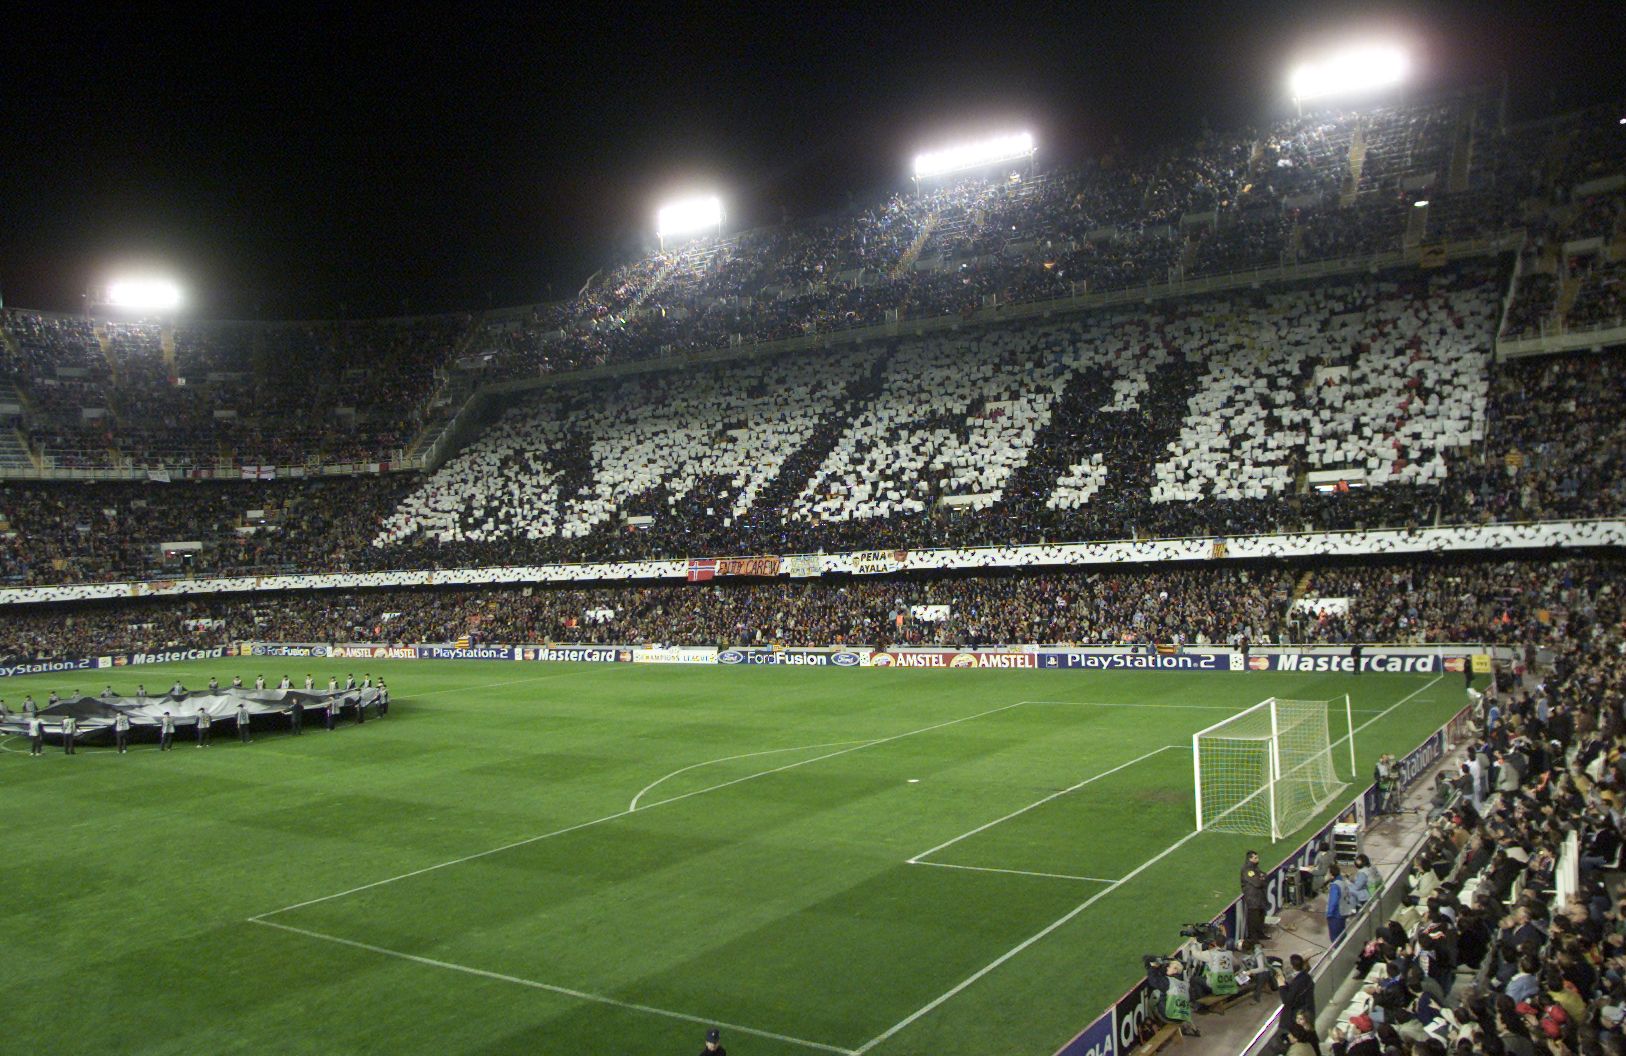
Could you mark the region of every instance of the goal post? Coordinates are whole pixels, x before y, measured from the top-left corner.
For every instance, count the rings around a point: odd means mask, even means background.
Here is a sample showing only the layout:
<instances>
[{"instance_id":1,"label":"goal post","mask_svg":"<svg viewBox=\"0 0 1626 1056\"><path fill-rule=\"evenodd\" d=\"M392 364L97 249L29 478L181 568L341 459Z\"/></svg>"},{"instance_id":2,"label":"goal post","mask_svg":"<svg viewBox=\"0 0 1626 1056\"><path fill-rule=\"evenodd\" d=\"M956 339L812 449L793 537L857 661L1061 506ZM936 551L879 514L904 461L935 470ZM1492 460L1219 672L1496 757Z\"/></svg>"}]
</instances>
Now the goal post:
<instances>
[{"instance_id":1,"label":"goal post","mask_svg":"<svg viewBox=\"0 0 1626 1056\"><path fill-rule=\"evenodd\" d=\"M1348 786L1336 773L1329 715L1337 700L1305 701L1273 697L1193 734L1193 757L1197 829L1236 832L1279 839L1303 826ZM1353 713L1347 695L1342 703L1347 717ZM1350 726L1351 758L1353 767L1353 730Z\"/></svg>"}]
</instances>

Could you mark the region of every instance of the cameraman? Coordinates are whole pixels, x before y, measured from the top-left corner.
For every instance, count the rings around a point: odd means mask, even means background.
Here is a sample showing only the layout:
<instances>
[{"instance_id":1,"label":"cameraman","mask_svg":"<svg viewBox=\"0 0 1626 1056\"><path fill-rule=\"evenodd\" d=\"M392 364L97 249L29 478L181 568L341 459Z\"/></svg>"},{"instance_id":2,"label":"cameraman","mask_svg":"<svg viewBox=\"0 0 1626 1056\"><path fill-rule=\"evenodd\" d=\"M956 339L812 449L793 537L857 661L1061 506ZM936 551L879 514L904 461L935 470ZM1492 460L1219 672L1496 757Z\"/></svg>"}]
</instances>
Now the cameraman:
<instances>
[{"instance_id":1,"label":"cameraman","mask_svg":"<svg viewBox=\"0 0 1626 1056\"><path fill-rule=\"evenodd\" d=\"M1147 987L1154 995L1153 1014L1161 1023L1178 1024L1182 1036L1199 1037L1200 1031L1189 1022L1192 1012L1191 998L1182 963L1177 957L1168 959L1150 956L1143 959L1147 967Z\"/></svg>"},{"instance_id":2,"label":"cameraman","mask_svg":"<svg viewBox=\"0 0 1626 1056\"><path fill-rule=\"evenodd\" d=\"M1223 942L1223 938L1203 928L1190 958L1198 973L1190 982L1193 999L1199 999L1210 994L1220 997L1232 997L1240 991L1239 964L1235 955Z\"/></svg>"}]
</instances>

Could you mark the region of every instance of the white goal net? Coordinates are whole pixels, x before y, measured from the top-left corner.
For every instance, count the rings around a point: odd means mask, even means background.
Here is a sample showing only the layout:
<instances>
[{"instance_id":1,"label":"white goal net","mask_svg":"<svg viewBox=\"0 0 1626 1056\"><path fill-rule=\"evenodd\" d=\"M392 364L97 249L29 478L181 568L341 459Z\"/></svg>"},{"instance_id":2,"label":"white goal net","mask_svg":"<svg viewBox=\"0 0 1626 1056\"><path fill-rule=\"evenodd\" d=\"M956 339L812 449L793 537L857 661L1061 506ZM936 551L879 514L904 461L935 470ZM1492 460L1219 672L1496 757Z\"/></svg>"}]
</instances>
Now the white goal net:
<instances>
[{"instance_id":1,"label":"white goal net","mask_svg":"<svg viewBox=\"0 0 1626 1056\"><path fill-rule=\"evenodd\" d=\"M1342 703L1347 719L1351 717L1350 700L1291 700L1273 697L1193 735L1197 828L1282 838L1305 825L1345 787L1336 772L1329 726L1329 710ZM1353 768L1353 740L1350 736L1351 764Z\"/></svg>"}]
</instances>

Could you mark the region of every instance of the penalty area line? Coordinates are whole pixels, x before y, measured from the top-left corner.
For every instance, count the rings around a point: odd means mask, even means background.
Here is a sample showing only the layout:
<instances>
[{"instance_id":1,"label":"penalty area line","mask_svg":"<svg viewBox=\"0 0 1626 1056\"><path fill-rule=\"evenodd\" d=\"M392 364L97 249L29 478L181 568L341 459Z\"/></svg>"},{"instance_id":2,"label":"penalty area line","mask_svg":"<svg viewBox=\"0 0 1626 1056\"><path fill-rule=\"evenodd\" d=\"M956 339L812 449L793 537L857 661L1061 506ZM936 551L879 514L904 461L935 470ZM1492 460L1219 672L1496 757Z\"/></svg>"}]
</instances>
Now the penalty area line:
<instances>
[{"instance_id":1,"label":"penalty area line","mask_svg":"<svg viewBox=\"0 0 1626 1056\"><path fill-rule=\"evenodd\" d=\"M707 1026L715 1026L743 1034L843 1056L856 1056L855 1050L699 1015L675 1011L512 975L409 953L294 926L251 917L248 922L420 965L543 991L575 999Z\"/></svg>"},{"instance_id":2,"label":"penalty area line","mask_svg":"<svg viewBox=\"0 0 1626 1056\"><path fill-rule=\"evenodd\" d=\"M1114 879L1087 876L1015 869L977 866L916 860L909 860L904 864L981 872L996 873L1100 883L1116 883Z\"/></svg>"},{"instance_id":3,"label":"penalty area line","mask_svg":"<svg viewBox=\"0 0 1626 1056\"><path fill-rule=\"evenodd\" d=\"M935 864L921 861L937 852L1063 796L1081 789L1094 782L1119 772L1152 757L1182 746L1166 745L1147 752L1128 761L1096 774L1073 785L1055 792L1002 816L952 838L908 859L907 864Z\"/></svg>"},{"instance_id":4,"label":"penalty area line","mask_svg":"<svg viewBox=\"0 0 1626 1056\"><path fill-rule=\"evenodd\" d=\"M1200 831L1194 830L1177 840L1121 878L1093 895L1053 922L993 960L941 995L857 1048L852 1056L862 1056L943 1005L1013 958L1075 919L1102 899L1111 894L1178 850L1200 835ZM1425 692L1445 676L1440 675L1394 703L1375 718L1357 727L1354 732L1360 732L1397 708Z\"/></svg>"}]
</instances>

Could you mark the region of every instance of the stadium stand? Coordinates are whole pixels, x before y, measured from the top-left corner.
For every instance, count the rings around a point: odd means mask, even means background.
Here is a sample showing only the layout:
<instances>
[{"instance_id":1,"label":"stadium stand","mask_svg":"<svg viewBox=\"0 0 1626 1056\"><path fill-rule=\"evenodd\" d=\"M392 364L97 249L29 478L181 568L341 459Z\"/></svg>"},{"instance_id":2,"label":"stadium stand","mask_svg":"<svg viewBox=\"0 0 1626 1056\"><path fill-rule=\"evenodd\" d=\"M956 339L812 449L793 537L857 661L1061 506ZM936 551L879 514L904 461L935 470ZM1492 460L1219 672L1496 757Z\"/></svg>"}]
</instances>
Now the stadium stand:
<instances>
[{"instance_id":1,"label":"stadium stand","mask_svg":"<svg viewBox=\"0 0 1626 1056\"><path fill-rule=\"evenodd\" d=\"M1621 392L1626 143L1607 108L1502 128L1493 99L1478 95L1220 131L1138 155L952 181L810 220L682 244L606 268L573 298L503 311L362 323L69 318L0 309L0 585L96 584L252 575L1614 518L1626 507L1626 393ZM1548 751L1440 830L1415 875L1429 887L1360 969L1404 980L1373 992L1410 1010L1417 1030L1470 1051L1607 1051L1594 1029L1619 1026L1626 1004L1613 936L1626 905L1597 897L1555 906L1548 897L1563 824L1581 817L1588 862L1618 861L1621 796L1621 562L1610 555L1216 563L681 583L355 590L355 588L8 606L1 651L11 659L97 656L240 640L821 646L1026 644L1466 643L1542 648L1558 656L1547 681L1518 690L1487 741ZM1498 360L1499 343L1599 333L1598 350ZM1412 968L1464 998L1449 1016L1426 1005ZM454 434L462 449L428 460L429 438ZM507 383L494 406L470 398L480 386Z\"/></svg>"},{"instance_id":2,"label":"stadium stand","mask_svg":"<svg viewBox=\"0 0 1626 1056\"><path fill-rule=\"evenodd\" d=\"M689 370L677 386L666 373L552 388L520 404L434 474L361 475L339 483L11 484L0 489L0 579L13 584L111 580L212 572L328 571L729 554L1387 527L1619 515L1624 432L1621 353L1489 362L1494 285L1474 268L1413 280L1378 279L1163 305L1056 324ZM332 503L300 533L278 523L282 510L312 511ZM198 541L190 556L164 556L164 542ZM1310 472L1357 485L1309 487Z\"/></svg>"},{"instance_id":3,"label":"stadium stand","mask_svg":"<svg viewBox=\"0 0 1626 1056\"><path fill-rule=\"evenodd\" d=\"M1314 114L1063 169L962 179L819 219L692 242L608 269L569 301L507 312L351 323L124 322L0 310L0 419L14 391L16 430L0 428L0 463L17 476L285 477L334 471L363 474L344 487L310 486L308 495L346 494L343 529L322 544L247 523L249 510L298 506L299 483L256 505L228 490L203 502L199 519L181 512L200 492L159 486L123 491L12 484L0 498L8 583L49 582L272 569L374 568L1260 532L1592 515L1620 509L1607 467L1591 474L1576 453L1614 464L1615 355L1555 368L1492 363L1494 341L1558 325L1610 325L1618 311L1618 136L1591 111L1504 130L1492 98L1469 95L1397 108ZM1519 224L1530 230L1511 304L1497 323L1509 279L1490 263L1395 270L1097 309L1081 316L984 325L997 307L1321 258L1353 261L1432 238L1505 234ZM420 458L478 384L546 374L550 382L428 478L365 479ZM765 353L675 375L672 358L881 324L893 335L849 350ZM666 366L646 379L571 380L557 375L654 359ZM69 551L118 509L122 542ZM978 323L915 337L912 320ZM163 542L197 541L189 563L162 555ZM1540 414L1572 407L1577 384L1595 396L1580 413ZM1582 254L1563 252L1577 238L1601 242ZM1421 221L1409 201L1430 195ZM373 546L352 546L367 525Z\"/></svg>"},{"instance_id":4,"label":"stadium stand","mask_svg":"<svg viewBox=\"0 0 1626 1056\"><path fill-rule=\"evenodd\" d=\"M645 642L720 646L935 645L969 646L1010 643L1141 644L1323 643L1378 641L1420 644L1447 642L1556 645L1619 588L1621 569L1617 560L1507 561L1478 557L1458 560L1370 564L1316 573L1305 583L1304 567L1281 563L1226 567L1131 566L1104 571L1075 569L803 581L758 581L291 593L9 608L7 648L28 659L99 655L131 642L144 649L215 646L242 640L404 643L470 640L501 643L627 644ZM1350 601L1347 618L1294 606L1302 598L1326 607L1331 597Z\"/></svg>"},{"instance_id":5,"label":"stadium stand","mask_svg":"<svg viewBox=\"0 0 1626 1056\"><path fill-rule=\"evenodd\" d=\"M1553 668L1539 681L1520 686L1477 711L1479 725L1449 800L1404 877L1408 897L1360 953L1350 1002L1333 1005L1326 1050L1345 1056L1370 1052L1599 1053L1618 1051L1626 999L1617 964L1626 904L1615 889L1621 850L1621 799L1626 773L1619 758L1623 732L1617 689L1622 673L1619 598L1612 590L1575 590L1588 603L1585 615L1571 613L1569 632L1555 639ZM1317 1038L1299 1030L1291 1038L1313 1050Z\"/></svg>"}]
</instances>

